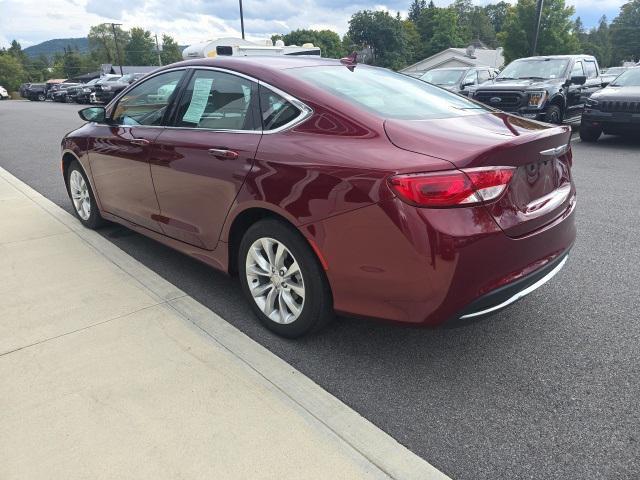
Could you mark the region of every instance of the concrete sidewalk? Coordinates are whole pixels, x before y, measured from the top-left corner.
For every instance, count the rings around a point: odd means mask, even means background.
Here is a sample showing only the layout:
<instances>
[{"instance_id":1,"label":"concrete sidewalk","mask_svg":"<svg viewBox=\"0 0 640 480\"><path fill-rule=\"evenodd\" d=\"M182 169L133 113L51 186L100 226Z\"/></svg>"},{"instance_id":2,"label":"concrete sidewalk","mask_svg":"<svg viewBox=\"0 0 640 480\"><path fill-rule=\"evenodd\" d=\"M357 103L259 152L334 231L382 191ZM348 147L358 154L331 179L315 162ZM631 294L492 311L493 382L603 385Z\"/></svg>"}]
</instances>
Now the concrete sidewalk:
<instances>
[{"instance_id":1,"label":"concrete sidewalk","mask_svg":"<svg viewBox=\"0 0 640 480\"><path fill-rule=\"evenodd\" d=\"M346 479L373 478L442 479L447 478L303 375L94 232L84 229L75 218L0 168L0 479L145 479L210 478L221 479Z\"/></svg>"}]
</instances>

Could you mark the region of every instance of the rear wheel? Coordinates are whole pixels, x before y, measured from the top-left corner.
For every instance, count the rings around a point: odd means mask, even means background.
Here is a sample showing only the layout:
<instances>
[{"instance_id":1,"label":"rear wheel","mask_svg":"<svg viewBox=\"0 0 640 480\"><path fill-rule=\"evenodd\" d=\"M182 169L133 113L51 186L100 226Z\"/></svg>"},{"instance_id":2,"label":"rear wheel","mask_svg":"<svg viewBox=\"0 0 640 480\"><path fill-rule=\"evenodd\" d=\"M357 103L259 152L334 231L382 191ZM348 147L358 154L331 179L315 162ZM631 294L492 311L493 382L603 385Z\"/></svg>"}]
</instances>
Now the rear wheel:
<instances>
[{"instance_id":1,"label":"rear wheel","mask_svg":"<svg viewBox=\"0 0 640 480\"><path fill-rule=\"evenodd\" d=\"M562 124L562 112L559 106L553 104L548 106L545 110L545 121L549 123L556 124Z\"/></svg>"},{"instance_id":2,"label":"rear wheel","mask_svg":"<svg viewBox=\"0 0 640 480\"><path fill-rule=\"evenodd\" d=\"M584 124L581 124L579 132L580 137L582 141L591 143L592 142L596 142L602 134L602 130L600 128L592 127L588 126Z\"/></svg>"},{"instance_id":3,"label":"rear wheel","mask_svg":"<svg viewBox=\"0 0 640 480\"><path fill-rule=\"evenodd\" d=\"M40 101L45 101L46 99L46 98L45 94L42 93L37 95L37 100Z\"/></svg>"},{"instance_id":4,"label":"rear wheel","mask_svg":"<svg viewBox=\"0 0 640 480\"><path fill-rule=\"evenodd\" d=\"M275 219L267 219L257 222L248 229L241 241L238 258L238 271L243 291L257 317L267 328L284 337L295 338L318 330L328 323L333 317L331 294L325 274L315 255L302 235L294 229L282 222Z\"/></svg>"},{"instance_id":5,"label":"rear wheel","mask_svg":"<svg viewBox=\"0 0 640 480\"><path fill-rule=\"evenodd\" d=\"M67 183L68 193L73 205L74 212L83 225L88 228L95 229L101 226L105 223L99 212L95 198L88 180L83 170L78 161L74 160L70 165L67 172Z\"/></svg>"}]
</instances>

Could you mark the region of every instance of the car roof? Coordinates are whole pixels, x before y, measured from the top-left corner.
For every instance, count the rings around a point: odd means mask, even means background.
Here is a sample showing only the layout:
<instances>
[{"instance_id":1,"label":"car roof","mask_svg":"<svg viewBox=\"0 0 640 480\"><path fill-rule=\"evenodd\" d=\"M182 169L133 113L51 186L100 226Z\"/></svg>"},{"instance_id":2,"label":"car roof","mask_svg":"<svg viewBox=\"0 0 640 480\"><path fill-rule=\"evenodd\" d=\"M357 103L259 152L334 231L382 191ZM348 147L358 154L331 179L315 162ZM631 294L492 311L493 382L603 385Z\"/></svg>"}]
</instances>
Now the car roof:
<instances>
[{"instance_id":1,"label":"car roof","mask_svg":"<svg viewBox=\"0 0 640 480\"><path fill-rule=\"evenodd\" d=\"M595 57L591 55L581 54L575 55L548 55L540 56L524 57L516 60L527 60L532 59L536 60L555 59L595 59Z\"/></svg>"}]
</instances>

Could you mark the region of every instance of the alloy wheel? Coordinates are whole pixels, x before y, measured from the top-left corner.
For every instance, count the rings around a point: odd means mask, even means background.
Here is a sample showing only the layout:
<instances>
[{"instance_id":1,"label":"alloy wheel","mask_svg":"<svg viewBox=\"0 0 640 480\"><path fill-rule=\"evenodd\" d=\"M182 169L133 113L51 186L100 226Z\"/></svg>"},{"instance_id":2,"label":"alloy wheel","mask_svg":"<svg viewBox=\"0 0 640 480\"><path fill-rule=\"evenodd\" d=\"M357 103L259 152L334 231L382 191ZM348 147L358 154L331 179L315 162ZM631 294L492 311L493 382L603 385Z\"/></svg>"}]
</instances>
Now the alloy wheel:
<instances>
[{"instance_id":1,"label":"alloy wheel","mask_svg":"<svg viewBox=\"0 0 640 480\"><path fill-rule=\"evenodd\" d=\"M91 214L91 200L88 187L82 174L77 170L73 170L70 175L69 180L69 184L70 192L73 204L76 211L82 220L87 221Z\"/></svg>"},{"instance_id":2,"label":"alloy wheel","mask_svg":"<svg viewBox=\"0 0 640 480\"><path fill-rule=\"evenodd\" d=\"M246 279L253 299L264 314L272 321L279 324L290 324L297 320L303 310L305 298L305 288L303 276L297 261L289 249L282 243L272 238L258 238L248 250L246 261Z\"/></svg>"}]
</instances>

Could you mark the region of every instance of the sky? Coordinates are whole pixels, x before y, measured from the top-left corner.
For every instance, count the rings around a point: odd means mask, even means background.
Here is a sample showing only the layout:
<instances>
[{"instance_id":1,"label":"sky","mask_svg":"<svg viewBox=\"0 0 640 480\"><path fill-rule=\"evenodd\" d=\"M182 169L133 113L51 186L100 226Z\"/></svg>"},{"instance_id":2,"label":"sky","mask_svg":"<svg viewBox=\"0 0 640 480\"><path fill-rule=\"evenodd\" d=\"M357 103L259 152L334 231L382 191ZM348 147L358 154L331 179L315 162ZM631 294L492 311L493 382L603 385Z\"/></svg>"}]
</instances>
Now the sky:
<instances>
[{"instance_id":1,"label":"sky","mask_svg":"<svg viewBox=\"0 0 640 480\"><path fill-rule=\"evenodd\" d=\"M24 48L54 38L82 37L87 35L89 26L105 22L123 23L123 28L139 26L159 35L166 33L171 35L183 46L209 39L227 36L240 37L238 0L58 0L54 1L32 0L0 0L0 47L7 47L12 39L17 39ZM364 9L398 11L405 17L411 0L243 0L246 37L251 40L263 40L276 33L286 33L297 28L330 29L342 35L347 31L349 17L356 11ZM567 4L573 4L586 27L594 26L603 13L611 20L615 17L625 0L566 0ZM451 0L435 0L436 5L443 6L449 4ZM491 0L474 0L474 4L483 5Z\"/></svg>"}]
</instances>

